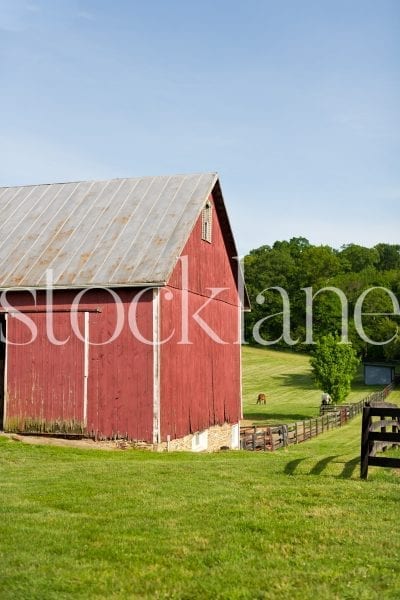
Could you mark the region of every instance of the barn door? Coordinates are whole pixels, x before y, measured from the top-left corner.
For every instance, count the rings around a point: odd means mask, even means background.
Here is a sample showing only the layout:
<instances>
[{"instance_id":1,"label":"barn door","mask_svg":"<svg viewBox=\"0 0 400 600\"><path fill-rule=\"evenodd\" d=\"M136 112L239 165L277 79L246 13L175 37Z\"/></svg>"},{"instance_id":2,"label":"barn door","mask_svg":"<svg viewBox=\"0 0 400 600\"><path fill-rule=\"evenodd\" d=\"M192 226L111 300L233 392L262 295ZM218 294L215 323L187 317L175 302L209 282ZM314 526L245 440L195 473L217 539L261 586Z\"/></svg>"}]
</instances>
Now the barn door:
<instances>
[{"instance_id":1,"label":"barn door","mask_svg":"<svg viewBox=\"0 0 400 600\"><path fill-rule=\"evenodd\" d=\"M78 433L85 426L86 410L85 399L87 374L84 369L88 362L85 353L85 345L82 335L85 329L85 315L81 313L77 315L77 319L81 336L76 336L71 325L69 312L53 313L53 333L56 344L50 339L46 327L46 316L42 314L28 314L35 327L35 337L23 321L11 316L7 319L7 379L6 410L7 426L36 430L53 431L63 430L68 433Z\"/></svg>"}]
</instances>

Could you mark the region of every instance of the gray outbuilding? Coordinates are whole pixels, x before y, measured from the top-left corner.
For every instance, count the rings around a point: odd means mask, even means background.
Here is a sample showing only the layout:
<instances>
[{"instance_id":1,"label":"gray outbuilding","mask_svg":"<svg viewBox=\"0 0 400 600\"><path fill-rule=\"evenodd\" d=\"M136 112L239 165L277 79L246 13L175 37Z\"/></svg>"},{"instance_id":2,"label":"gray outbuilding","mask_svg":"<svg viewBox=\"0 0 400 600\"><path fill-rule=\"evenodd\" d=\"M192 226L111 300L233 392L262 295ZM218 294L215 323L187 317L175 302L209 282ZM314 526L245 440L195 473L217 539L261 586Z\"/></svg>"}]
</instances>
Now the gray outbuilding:
<instances>
[{"instance_id":1,"label":"gray outbuilding","mask_svg":"<svg viewBox=\"0 0 400 600\"><path fill-rule=\"evenodd\" d=\"M368 385L388 385L394 380L395 376L395 365L392 363L364 363L364 383Z\"/></svg>"}]
</instances>

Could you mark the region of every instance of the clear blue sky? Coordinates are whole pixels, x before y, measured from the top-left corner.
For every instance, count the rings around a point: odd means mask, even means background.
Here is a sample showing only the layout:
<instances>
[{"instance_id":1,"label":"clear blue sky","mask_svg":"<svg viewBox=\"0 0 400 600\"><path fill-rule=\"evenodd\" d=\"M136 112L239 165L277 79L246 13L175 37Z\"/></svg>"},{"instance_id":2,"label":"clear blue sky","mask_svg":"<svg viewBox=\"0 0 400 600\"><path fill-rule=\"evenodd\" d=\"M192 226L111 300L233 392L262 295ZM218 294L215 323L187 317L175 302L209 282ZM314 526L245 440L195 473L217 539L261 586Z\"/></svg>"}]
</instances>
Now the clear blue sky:
<instances>
[{"instance_id":1,"label":"clear blue sky","mask_svg":"<svg viewBox=\"0 0 400 600\"><path fill-rule=\"evenodd\" d=\"M153 174L218 171L240 252L295 236L304 236L314 243L327 243L336 247L351 242L372 245L380 241L400 242L400 2L396 0L264 0L195 0L0 0L0 185L7 185Z\"/></svg>"}]
</instances>

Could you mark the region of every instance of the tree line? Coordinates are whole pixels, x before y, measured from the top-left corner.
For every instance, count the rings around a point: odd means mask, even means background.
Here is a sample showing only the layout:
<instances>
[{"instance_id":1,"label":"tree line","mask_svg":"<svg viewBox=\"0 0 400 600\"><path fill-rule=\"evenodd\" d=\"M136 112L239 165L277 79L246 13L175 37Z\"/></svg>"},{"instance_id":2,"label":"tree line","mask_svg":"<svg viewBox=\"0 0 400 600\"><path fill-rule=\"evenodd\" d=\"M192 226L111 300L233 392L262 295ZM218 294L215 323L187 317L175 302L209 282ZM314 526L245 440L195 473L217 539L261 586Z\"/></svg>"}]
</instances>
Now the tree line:
<instances>
[{"instance_id":1,"label":"tree line","mask_svg":"<svg viewBox=\"0 0 400 600\"><path fill-rule=\"evenodd\" d=\"M282 336L284 324L283 298L277 287L286 292L290 303L290 336L299 342L292 346L293 350L311 351L313 346L307 342L306 314L307 310L305 288L311 288L314 295L312 305L313 316L312 320L313 338L315 342L329 334L342 335L343 303L336 292L325 290L315 295L317 291L327 287L341 290L345 296L348 310L348 337L359 357L365 360L400 360L400 339L398 333L400 318L395 312L393 297L398 300L400 296L400 245L382 243L370 248L351 243L337 250L327 245L317 246L310 243L306 238L298 237L285 241L276 241L272 246L266 245L252 250L244 259L245 279L253 310L245 315L245 340L249 343L254 343L254 327L258 328L259 334L266 344L282 347L289 346ZM362 337L354 319L354 310L362 305Z\"/></svg>"}]
</instances>

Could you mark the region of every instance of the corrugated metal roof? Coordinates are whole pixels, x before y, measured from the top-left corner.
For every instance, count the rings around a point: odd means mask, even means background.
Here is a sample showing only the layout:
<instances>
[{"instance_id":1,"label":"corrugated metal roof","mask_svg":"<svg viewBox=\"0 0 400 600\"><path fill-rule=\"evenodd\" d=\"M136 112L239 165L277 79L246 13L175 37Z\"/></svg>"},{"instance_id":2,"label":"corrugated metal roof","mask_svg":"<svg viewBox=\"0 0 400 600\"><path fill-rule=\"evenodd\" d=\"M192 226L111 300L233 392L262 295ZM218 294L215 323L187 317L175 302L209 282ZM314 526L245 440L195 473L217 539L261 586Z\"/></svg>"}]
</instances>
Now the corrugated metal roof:
<instances>
[{"instance_id":1,"label":"corrugated metal roof","mask_svg":"<svg viewBox=\"0 0 400 600\"><path fill-rule=\"evenodd\" d=\"M53 269L54 288L81 288L93 286L137 286L145 284L161 285L167 281L185 244L206 200L219 178L214 172L204 174L134 178L0 188L0 288L21 287L42 288L46 286L46 269Z\"/></svg>"}]
</instances>

